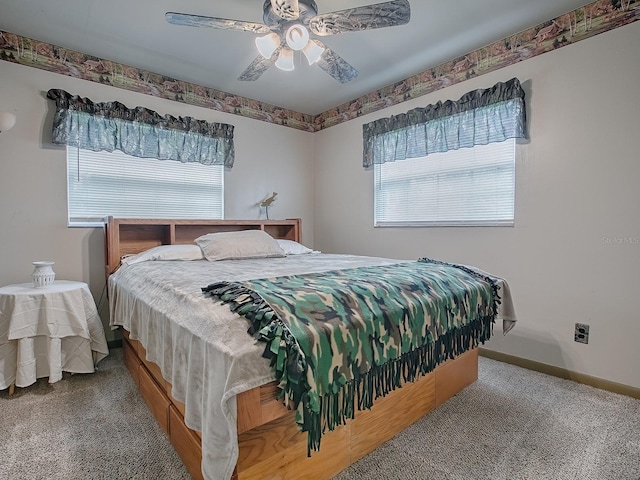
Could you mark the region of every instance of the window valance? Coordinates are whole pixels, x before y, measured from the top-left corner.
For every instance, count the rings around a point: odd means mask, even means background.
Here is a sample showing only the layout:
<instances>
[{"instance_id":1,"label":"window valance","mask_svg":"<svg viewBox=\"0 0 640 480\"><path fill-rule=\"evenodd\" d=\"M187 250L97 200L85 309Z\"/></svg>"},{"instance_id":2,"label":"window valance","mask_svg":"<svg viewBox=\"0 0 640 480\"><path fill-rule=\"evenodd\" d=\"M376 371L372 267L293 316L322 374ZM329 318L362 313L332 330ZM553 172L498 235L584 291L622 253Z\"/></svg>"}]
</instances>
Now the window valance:
<instances>
[{"instance_id":1,"label":"window valance","mask_svg":"<svg viewBox=\"0 0 640 480\"><path fill-rule=\"evenodd\" d=\"M517 77L505 82L499 83L488 89L468 92L457 101L446 101L411 110L406 113L377 120L363 126L363 166L367 168L377 164L409 158L424 157L431 153L440 152L504 141L509 138L524 138L526 126L524 92Z\"/></svg>"},{"instance_id":2,"label":"window valance","mask_svg":"<svg viewBox=\"0 0 640 480\"><path fill-rule=\"evenodd\" d=\"M117 101L101 103L93 103L90 99L74 96L63 90L52 89L47 92L47 97L56 102L56 111L53 124L52 138L54 144L63 144L94 151L110 151L119 150L131 156L188 162L197 162L207 165L218 165L233 166L234 158L233 125L209 122L186 117L162 116L155 111L140 107L130 109Z\"/></svg>"}]
</instances>

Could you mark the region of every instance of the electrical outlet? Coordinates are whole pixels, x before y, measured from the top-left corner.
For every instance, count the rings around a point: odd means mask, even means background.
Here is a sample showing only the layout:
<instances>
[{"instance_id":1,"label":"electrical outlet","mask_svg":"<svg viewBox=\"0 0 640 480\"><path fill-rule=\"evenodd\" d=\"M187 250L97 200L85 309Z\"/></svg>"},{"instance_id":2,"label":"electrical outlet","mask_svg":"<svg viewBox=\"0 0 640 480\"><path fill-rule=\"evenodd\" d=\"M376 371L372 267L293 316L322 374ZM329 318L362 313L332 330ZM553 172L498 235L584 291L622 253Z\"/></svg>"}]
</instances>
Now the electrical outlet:
<instances>
[{"instance_id":1,"label":"electrical outlet","mask_svg":"<svg viewBox=\"0 0 640 480\"><path fill-rule=\"evenodd\" d=\"M574 341L581 343L588 344L589 336L589 325L585 324L577 323L575 325L575 330Z\"/></svg>"}]
</instances>

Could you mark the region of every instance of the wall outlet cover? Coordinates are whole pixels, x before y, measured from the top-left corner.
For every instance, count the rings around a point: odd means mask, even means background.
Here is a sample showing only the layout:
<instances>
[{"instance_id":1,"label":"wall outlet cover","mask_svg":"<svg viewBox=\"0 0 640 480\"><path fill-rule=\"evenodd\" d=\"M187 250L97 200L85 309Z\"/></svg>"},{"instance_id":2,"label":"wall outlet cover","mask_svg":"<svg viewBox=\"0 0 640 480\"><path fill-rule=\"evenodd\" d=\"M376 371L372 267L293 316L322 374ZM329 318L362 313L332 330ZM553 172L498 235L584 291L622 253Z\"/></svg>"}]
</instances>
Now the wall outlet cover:
<instances>
[{"instance_id":1,"label":"wall outlet cover","mask_svg":"<svg viewBox=\"0 0 640 480\"><path fill-rule=\"evenodd\" d=\"M575 326L574 341L581 343L588 344L589 334L589 324L576 323Z\"/></svg>"}]
</instances>

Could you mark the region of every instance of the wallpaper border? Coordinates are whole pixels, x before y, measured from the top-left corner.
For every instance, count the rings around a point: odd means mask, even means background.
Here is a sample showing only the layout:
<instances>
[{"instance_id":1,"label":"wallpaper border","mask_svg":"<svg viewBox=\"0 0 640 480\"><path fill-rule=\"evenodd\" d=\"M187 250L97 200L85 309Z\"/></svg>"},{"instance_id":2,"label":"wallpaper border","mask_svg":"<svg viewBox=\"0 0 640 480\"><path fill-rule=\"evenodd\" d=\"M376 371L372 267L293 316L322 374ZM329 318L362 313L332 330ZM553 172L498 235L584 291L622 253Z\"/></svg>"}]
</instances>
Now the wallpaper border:
<instances>
[{"instance_id":1,"label":"wallpaper border","mask_svg":"<svg viewBox=\"0 0 640 480\"><path fill-rule=\"evenodd\" d=\"M640 0L598 0L590 4L456 58L408 78L313 116L215 89L187 82L86 54L0 30L0 60L6 61L149 95L310 132L316 132L339 124L430 93L455 84L557 49L640 20Z\"/></svg>"}]
</instances>

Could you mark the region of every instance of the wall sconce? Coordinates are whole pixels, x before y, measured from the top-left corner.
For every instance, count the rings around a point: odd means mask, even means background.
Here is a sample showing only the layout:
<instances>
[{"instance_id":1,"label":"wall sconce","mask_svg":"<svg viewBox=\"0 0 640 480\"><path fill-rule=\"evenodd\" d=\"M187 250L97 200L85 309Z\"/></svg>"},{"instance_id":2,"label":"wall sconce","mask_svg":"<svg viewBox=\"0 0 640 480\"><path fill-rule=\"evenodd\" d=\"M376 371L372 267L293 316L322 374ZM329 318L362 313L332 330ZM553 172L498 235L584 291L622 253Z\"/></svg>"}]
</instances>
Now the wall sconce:
<instances>
[{"instance_id":1,"label":"wall sconce","mask_svg":"<svg viewBox=\"0 0 640 480\"><path fill-rule=\"evenodd\" d=\"M16 121L16 115L10 112L0 112L0 133L5 132L11 129L15 125Z\"/></svg>"}]
</instances>

